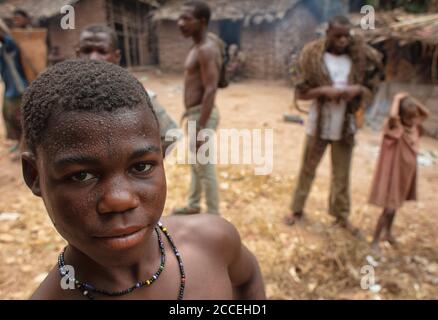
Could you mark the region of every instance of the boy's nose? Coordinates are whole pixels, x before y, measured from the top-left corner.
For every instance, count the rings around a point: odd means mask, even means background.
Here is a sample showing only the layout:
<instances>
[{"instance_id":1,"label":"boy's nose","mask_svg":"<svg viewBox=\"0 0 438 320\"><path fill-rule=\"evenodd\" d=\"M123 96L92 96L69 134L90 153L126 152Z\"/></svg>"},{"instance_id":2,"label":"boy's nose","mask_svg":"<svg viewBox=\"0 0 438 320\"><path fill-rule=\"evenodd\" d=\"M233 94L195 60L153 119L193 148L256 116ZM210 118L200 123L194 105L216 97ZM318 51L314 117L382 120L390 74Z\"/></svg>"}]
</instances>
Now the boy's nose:
<instances>
[{"instance_id":1,"label":"boy's nose","mask_svg":"<svg viewBox=\"0 0 438 320\"><path fill-rule=\"evenodd\" d=\"M99 201L97 210L99 214L114 213L121 213L135 209L139 206L139 199L133 191L126 185L121 185L120 182L114 184L106 190L102 196Z\"/></svg>"}]
</instances>

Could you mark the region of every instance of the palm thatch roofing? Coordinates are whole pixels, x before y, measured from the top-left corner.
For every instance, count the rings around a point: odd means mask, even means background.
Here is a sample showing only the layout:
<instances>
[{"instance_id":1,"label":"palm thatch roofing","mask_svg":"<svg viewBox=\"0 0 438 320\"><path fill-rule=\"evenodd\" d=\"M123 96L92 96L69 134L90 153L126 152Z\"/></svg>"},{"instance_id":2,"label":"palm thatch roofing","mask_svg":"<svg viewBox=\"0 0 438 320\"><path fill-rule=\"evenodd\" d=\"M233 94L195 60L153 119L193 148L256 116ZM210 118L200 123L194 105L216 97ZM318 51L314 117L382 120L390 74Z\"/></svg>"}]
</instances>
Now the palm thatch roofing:
<instances>
[{"instance_id":1,"label":"palm thatch roofing","mask_svg":"<svg viewBox=\"0 0 438 320\"><path fill-rule=\"evenodd\" d=\"M43 18L50 18L60 14L60 9L65 5L73 5L80 1L80 0L13 0L4 0L0 2L0 18L7 18L12 16L14 10L19 9L25 10L31 17L36 19ZM154 7L158 7L162 1L158 0L137 0L138 2L142 2L150 5ZM83 1L96 1L94 0L82 0Z\"/></svg>"},{"instance_id":2,"label":"palm thatch roofing","mask_svg":"<svg viewBox=\"0 0 438 320\"><path fill-rule=\"evenodd\" d=\"M60 14L60 9L65 5L69 5L73 4L79 0L41 0L37 1L27 0L6 0L0 2L0 18L6 18L11 17L15 9L20 9L24 10L33 18L49 18L56 15Z\"/></svg>"},{"instance_id":3,"label":"palm thatch roofing","mask_svg":"<svg viewBox=\"0 0 438 320\"><path fill-rule=\"evenodd\" d=\"M244 25L247 26L251 24L272 23L283 19L289 11L295 7L301 0L272 0L268 1L264 0L206 0L212 10L212 21L228 19L235 21L243 21ZM177 20L181 13L182 5L185 2L182 0L169 0L155 12L154 17L157 20Z\"/></svg>"},{"instance_id":4,"label":"palm thatch roofing","mask_svg":"<svg viewBox=\"0 0 438 320\"><path fill-rule=\"evenodd\" d=\"M423 70L430 70L430 78L432 82L438 83L438 13L416 14L407 13L401 10L396 10L391 12L376 12L375 29L367 30L362 30L360 24L361 16L357 15L351 17L352 22L356 25L355 32L362 34L370 44L381 44L385 43L389 44L391 49L385 48L389 56L388 64L391 65L397 64L394 70L405 70L407 66L400 67L399 62L395 56L399 53L400 47L419 43L422 47L423 55L421 59L416 59L410 62L403 60L405 64L408 63L412 69L414 74L418 76L416 69L412 65L414 64L419 65L424 64L429 66Z\"/></svg>"},{"instance_id":5,"label":"palm thatch roofing","mask_svg":"<svg viewBox=\"0 0 438 320\"><path fill-rule=\"evenodd\" d=\"M399 10L391 12L376 12L376 28L369 30L361 30L360 25L361 16L353 16L352 19L353 23L357 25L356 31L363 34L368 41L374 44L386 41L387 40L396 40L405 44L416 42L432 45L438 45L438 13L418 14L410 14Z\"/></svg>"}]
</instances>

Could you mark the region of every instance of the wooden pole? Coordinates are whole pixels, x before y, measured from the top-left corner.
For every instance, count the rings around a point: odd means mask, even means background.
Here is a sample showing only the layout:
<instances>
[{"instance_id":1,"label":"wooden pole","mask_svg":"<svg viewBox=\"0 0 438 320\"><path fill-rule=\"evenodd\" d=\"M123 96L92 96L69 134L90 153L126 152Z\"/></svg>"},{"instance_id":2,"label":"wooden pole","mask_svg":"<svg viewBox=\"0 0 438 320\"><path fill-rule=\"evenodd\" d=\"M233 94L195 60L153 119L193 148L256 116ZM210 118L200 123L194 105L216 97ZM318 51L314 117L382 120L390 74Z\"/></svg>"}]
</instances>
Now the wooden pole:
<instances>
[{"instance_id":1,"label":"wooden pole","mask_svg":"<svg viewBox=\"0 0 438 320\"><path fill-rule=\"evenodd\" d=\"M123 27L124 41L125 51L125 55L126 59L127 67L131 67L132 65L131 57L130 53L129 34L129 29L127 18L127 11L125 10L125 6L122 4L121 8L122 12Z\"/></svg>"},{"instance_id":2,"label":"wooden pole","mask_svg":"<svg viewBox=\"0 0 438 320\"><path fill-rule=\"evenodd\" d=\"M438 81L437 73L438 63L438 45L435 47L432 59L431 74L431 79L433 83L437 83Z\"/></svg>"}]
</instances>

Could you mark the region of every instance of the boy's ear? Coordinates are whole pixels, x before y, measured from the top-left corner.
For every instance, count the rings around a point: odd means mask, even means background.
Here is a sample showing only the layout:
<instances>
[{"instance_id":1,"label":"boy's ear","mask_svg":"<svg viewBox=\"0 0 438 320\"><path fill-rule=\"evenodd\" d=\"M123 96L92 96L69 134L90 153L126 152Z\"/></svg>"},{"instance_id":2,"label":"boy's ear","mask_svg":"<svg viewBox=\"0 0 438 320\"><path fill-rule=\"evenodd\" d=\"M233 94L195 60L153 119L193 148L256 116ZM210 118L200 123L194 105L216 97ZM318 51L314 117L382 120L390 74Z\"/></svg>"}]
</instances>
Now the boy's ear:
<instances>
[{"instance_id":1,"label":"boy's ear","mask_svg":"<svg viewBox=\"0 0 438 320\"><path fill-rule=\"evenodd\" d=\"M24 152L22 155L22 171L23 175L26 185L30 188L34 195L41 197L41 192L39 180L39 174L37 168L35 156L32 152Z\"/></svg>"}]
</instances>

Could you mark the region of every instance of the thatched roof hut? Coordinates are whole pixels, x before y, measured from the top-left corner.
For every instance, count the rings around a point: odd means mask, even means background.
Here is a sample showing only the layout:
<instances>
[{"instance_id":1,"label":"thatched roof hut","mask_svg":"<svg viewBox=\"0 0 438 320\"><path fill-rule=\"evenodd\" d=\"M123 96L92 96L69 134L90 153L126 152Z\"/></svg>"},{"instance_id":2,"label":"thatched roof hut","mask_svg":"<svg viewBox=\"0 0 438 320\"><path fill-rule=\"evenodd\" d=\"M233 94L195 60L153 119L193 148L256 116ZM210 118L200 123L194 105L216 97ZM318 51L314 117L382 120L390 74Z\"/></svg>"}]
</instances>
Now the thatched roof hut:
<instances>
[{"instance_id":1,"label":"thatched roof hut","mask_svg":"<svg viewBox=\"0 0 438 320\"><path fill-rule=\"evenodd\" d=\"M242 21L245 26L252 24L271 23L282 20L290 10L292 10L301 0L278 0L274 1L256 0L231 1L225 0L208 0L204 2L208 3L212 10L212 21L218 21L228 19L234 21ZM181 1L175 0L170 0L155 13L155 18L159 20L177 20L181 12Z\"/></svg>"},{"instance_id":2,"label":"thatched roof hut","mask_svg":"<svg viewBox=\"0 0 438 320\"><path fill-rule=\"evenodd\" d=\"M82 0L37 0L39 1L31 0L5 0L0 2L0 18L7 18L11 16L14 10L20 9L24 10L30 14L33 18L38 19L51 18L55 16L60 14L60 9L65 5L73 5ZM159 7L164 0L136 0L136 2L143 3L153 7Z\"/></svg>"},{"instance_id":3,"label":"thatched roof hut","mask_svg":"<svg viewBox=\"0 0 438 320\"><path fill-rule=\"evenodd\" d=\"M270 1L262 0L206 0L212 10L212 16L210 30L219 35L228 45L234 43L241 47L246 57L246 76L260 78L283 78L288 75L288 63L291 56L300 51L304 44L315 37L315 29L329 7L331 14L345 13L348 6L344 6L345 0L274 0ZM158 33L160 65L167 70L182 71L184 59L190 45L190 40L184 41L179 34L176 22L181 13L184 0L167 0L154 14L154 20L158 22Z\"/></svg>"},{"instance_id":4,"label":"thatched roof hut","mask_svg":"<svg viewBox=\"0 0 438 320\"><path fill-rule=\"evenodd\" d=\"M387 62L387 75L388 79L401 80L407 79L411 81L424 82L438 82L438 13L418 14L412 14L399 10L391 12L378 12L376 15L376 28L369 30L362 30L360 27L360 16L353 16L353 20L358 27L355 31L363 34L369 43L379 48L384 52Z\"/></svg>"},{"instance_id":5,"label":"thatched roof hut","mask_svg":"<svg viewBox=\"0 0 438 320\"><path fill-rule=\"evenodd\" d=\"M149 38L153 36L150 12L161 4L162 0L37 0L2 0L0 4L0 18L8 20L16 9L25 10L36 24L48 29L48 42L51 47L58 47L61 55L67 58L75 55L75 47L78 43L80 30L89 24L106 24L112 26L116 31L119 43L122 48L122 64L128 66L136 66L156 63L156 54ZM63 30L60 25L61 9L65 5L72 5L75 10L75 29Z\"/></svg>"},{"instance_id":6,"label":"thatched roof hut","mask_svg":"<svg viewBox=\"0 0 438 320\"><path fill-rule=\"evenodd\" d=\"M363 30L359 27L361 18L357 16L351 19L359 26L354 31L362 33L369 43L375 46L384 53L386 62L386 82L380 89L371 113L372 123L380 124L387 113L393 95L400 91L407 91L414 95L421 100L430 108L432 115L425 125L426 132L433 136L438 137L438 92L437 88L438 78L438 13L418 14L411 14L398 10L391 12L377 12L376 17L376 28L372 30Z\"/></svg>"},{"instance_id":7,"label":"thatched roof hut","mask_svg":"<svg viewBox=\"0 0 438 320\"><path fill-rule=\"evenodd\" d=\"M16 9L20 9L24 10L29 13L32 17L37 19L46 18L50 18L56 15L60 14L60 8L65 5L69 5L73 4L79 0L41 0L37 1L21 0L7 0L0 3L0 18L9 18Z\"/></svg>"},{"instance_id":8,"label":"thatched roof hut","mask_svg":"<svg viewBox=\"0 0 438 320\"><path fill-rule=\"evenodd\" d=\"M391 39L408 43L419 41L426 44L437 45L438 43L438 13L418 14L411 14L399 10L392 12L379 12L376 16L376 28L373 30L365 30L364 35L373 43L377 43Z\"/></svg>"}]
</instances>

